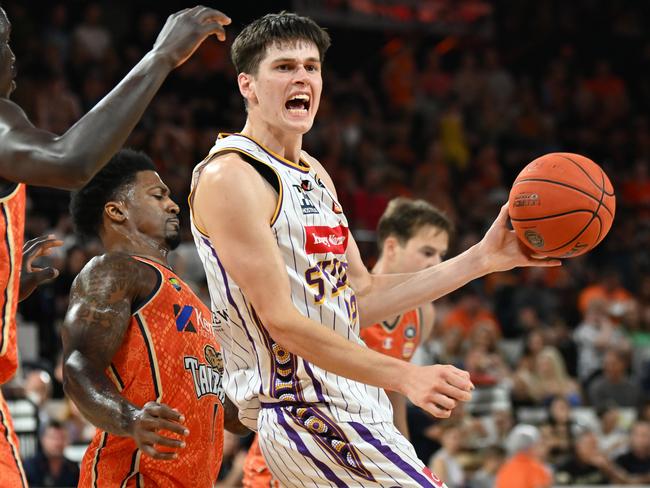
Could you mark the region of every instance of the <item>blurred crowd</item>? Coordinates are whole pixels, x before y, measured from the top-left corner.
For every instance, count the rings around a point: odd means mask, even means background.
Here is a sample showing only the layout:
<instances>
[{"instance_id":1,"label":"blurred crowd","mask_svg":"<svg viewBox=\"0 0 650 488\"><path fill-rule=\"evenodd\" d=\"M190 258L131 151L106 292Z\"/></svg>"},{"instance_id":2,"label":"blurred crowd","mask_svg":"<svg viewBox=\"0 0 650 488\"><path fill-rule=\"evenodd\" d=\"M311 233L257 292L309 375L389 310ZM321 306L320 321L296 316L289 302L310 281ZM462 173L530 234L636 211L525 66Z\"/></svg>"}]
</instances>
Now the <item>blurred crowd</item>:
<instances>
[{"instance_id":1,"label":"blurred crowd","mask_svg":"<svg viewBox=\"0 0 650 488\"><path fill-rule=\"evenodd\" d=\"M359 32L330 25L334 43L325 64L323 97L315 126L304 138L304 148L322 161L336 183L339 196L369 267L376 258L374 229L390 198L401 195L427 199L452 216L457 228L450 255L458 254L479 240L508 197L509 187L522 166L541 154L556 151L578 152L600 163L613 182L617 198L616 218L609 236L590 254L565 261L561 268L529 269L486 276L436 303L438 321L433 339L422 346L417 361L453 364L468 370L477 389L471 402L456 409L452 419L440 423L414 408L410 413L410 431L419 456L454 487L490 488L500 470L507 474L537 462L552 468L555 484L650 483L650 95L650 43L648 13L640 3L579 0L572 2L492 2L492 36L476 38L468 32L444 36ZM112 2L36 2L27 0L2 2L13 24L12 41L19 71L15 99L38 126L61 134L89 109L151 48L168 10ZM81 241L74 235L67 210L68 193L30 187L25 239L52 232L66 243L51 259L61 272L58 280L34 293L20 308L23 368L6 393L35 405L40 437L26 466L28 473L54 473L31 481L35 485L55 486L56 473L68 476L75 468L62 458L66 447L85 444L94 431L62 395L59 326L66 309L71 281L91 257L101 252L99 243ZM207 299L207 293L188 227L187 197L190 171L207 153L218 133L241 129L245 114L225 44L206 42L195 56L167 81L127 143L150 154L183 211L184 240L173 259L175 270ZM237 486L247 441L227 435L222 486ZM252 17L240 8L242 21L224 5L235 21L229 36Z\"/></svg>"}]
</instances>

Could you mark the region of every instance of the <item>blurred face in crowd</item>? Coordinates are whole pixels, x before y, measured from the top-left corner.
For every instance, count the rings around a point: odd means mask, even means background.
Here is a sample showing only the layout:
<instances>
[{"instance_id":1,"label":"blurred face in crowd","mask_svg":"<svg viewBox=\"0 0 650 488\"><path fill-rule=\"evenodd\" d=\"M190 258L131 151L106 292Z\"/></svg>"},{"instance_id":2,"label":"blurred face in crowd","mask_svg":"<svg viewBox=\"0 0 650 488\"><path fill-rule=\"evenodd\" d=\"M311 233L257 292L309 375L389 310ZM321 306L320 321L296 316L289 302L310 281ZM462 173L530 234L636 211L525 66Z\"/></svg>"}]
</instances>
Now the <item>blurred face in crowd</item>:
<instances>
[{"instance_id":1,"label":"blurred face in crowd","mask_svg":"<svg viewBox=\"0 0 650 488\"><path fill-rule=\"evenodd\" d=\"M636 422L631 430L630 439L630 444L632 452L638 457L646 458L650 458L650 422L644 422Z\"/></svg>"},{"instance_id":2,"label":"blurred face in crowd","mask_svg":"<svg viewBox=\"0 0 650 488\"><path fill-rule=\"evenodd\" d=\"M597 439L594 433L590 432L581 435L576 441L575 447L577 456L582 462L589 463L598 453L598 448Z\"/></svg>"},{"instance_id":3,"label":"blurred face in crowd","mask_svg":"<svg viewBox=\"0 0 650 488\"><path fill-rule=\"evenodd\" d=\"M447 252L449 244L449 236L447 232L435 226L429 225L424 225L409 239L403 243L393 236L387 237L385 241L382 256L388 272L393 273L408 273L417 272L441 263Z\"/></svg>"},{"instance_id":4,"label":"blurred face in crowd","mask_svg":"<svg viewBox=\"0 0 650 488\"><path fill-rule=\"evenodd\" d=\"M556 397L552 402L550 408L550 412L552 417L556 422L560 423L564 423L569 421L570 417L570 407L568 403L565 399L560 397Z\"/></svg>"},{"instance_id":5,"label":"blurred face in crowd","mask_svg":"<svg viewBox=\"0 0 650 488\"><path fill-rule=\"evenodd\" d=\"M279 131L302 135L310 130L319 106L322 88L321 65L318 48L312 43L298 40L294 42L270 45L255 74L240 73L238 79L240 90L247 101L249 117L256 119L273 131Z\"/></svg>"},{"instance_id":6,"label":"blurred face in crowd","mask_svg":"<svg viewBox=\"0 0 650 488\"><path fill-rule=\"evenodd\" d=\"M49 458L62 458L63 456L64 450L68 443L67 438L67 432L62 428L50 426L45 429L45 431L41 438L41 443L44 454Z\"/></svg>"},{"instance_id":7,"label":"blurred face in crowd","mask_svg":"<svg viewBox=\"0 0 650 488\"><path fill-rule=\"evenodd\" d=\"M611 380L617 380L621 378L625 375L625 364L619 354L614 351L609 351L605 356L603 366L603 370L605 377Z\"/></svg>"},{"instance_id":8,"label":"blurred face in crowd","mask_svg":"<svg viewBox=\"0 0 650 488\"><path fill-rule=\"evenodd\" d=\"M447 452L452 454L457 452L460 450L462 438L461 431L458 427L450 427L443 431L441 442L443 446Z\"/></svg>"},{"instance_id":9,"label":"blurred face in crowd","mask_svg":"<svg viewBox=\"0 0 650 488\"><path fill-rule=\"evenodd\" d=\"M15 65L15 56L9 44L10 39L11 25L3 9L0 7L0 96L8 98L15 88L15 83L14 79L16 74Z\"/></svg>"}]
</instances>

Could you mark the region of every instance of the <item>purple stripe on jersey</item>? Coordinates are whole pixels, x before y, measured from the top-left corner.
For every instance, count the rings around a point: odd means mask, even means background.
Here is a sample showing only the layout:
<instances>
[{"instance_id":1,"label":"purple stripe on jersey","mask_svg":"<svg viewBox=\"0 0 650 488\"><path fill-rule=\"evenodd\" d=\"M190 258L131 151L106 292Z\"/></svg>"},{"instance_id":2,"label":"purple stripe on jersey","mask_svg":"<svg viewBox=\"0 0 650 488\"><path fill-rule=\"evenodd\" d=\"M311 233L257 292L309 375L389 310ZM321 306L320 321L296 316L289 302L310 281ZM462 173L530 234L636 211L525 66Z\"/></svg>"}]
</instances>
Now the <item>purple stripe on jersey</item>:
<instances>
[{"instance_id":1,"label":"purple stripe on jersey","mask_svg":"<svg viewBox=\"0 0 650 488\"><path fill-rule=\"evenodd\" d=\"M297 432L290 427L281 409L276 409L275 411L277 415L278 422L283 428L291 440L295 445L301 455L312 460L316 466L326 477L330 481L340 488L347 488L347 485L335 475L335 474L328 466L318 459L309 451Z\"/></svg>"},{"instance_id":2,"label":"purple stripe on jersey","mask_svg":"<svg viewBox=\"0 0 650 488\"><path fill-rule=\"evenodd\" d=\"M202 236L202 240L210 249L214 258L215 258L221 273L225 287L226 295L230 304L233 306L242 324L247 337L253 348L256 358L258 356L254 341L249 332L248 327L234 300L230 291L227 275L223 266L218 257L216 251L208 239ZM261 378L261 372L259 362L259 360L257 366Z\"/></svg>"},{"instance_id":3,"label":"purple stripe on jersey","mask_svg":"<svg viewBox=\"0 0 650 488\"><path fill-rule=\"evenodd\" d=\"M308 361L303 359L303 362L305 370L312 381L314 389L316 393L318 400L322 403L327 403L322 393L322 388L320 384L316 379L314 374Z\"/></svg>"},{"instance_id":4,"label":"purple stripe on jersey","mask_svg":"<svg viewBox=\"0 0 650 488\"><path fill-rule=\"evenodd\" d=\"M364 441L370 444L396 466L421 486L429 488L434 485L432 480L429 479L424 475L420 473L412 466L406 462L397 454L379 440L375 438L372 434L363 424L356 422L347 422L361 437Z\"/></svg>"}]
</instances>

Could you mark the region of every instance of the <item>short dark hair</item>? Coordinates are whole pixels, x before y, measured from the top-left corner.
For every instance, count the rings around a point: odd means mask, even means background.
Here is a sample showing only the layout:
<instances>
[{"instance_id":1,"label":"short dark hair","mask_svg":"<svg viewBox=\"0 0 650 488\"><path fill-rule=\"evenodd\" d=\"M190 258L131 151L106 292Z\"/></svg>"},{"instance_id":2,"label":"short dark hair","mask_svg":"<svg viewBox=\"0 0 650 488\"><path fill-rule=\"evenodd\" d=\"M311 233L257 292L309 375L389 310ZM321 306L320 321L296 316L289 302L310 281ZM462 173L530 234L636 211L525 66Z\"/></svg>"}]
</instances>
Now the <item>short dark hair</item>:
<instances>
[{"instance_id":1,"label":"short dark hair","mask_svg":"<svg viewBox=\"0 0 650 488\"><path fill-rule=\"evenodd\" d=\"M231 47L231 59L238 73L256 74L258 67L264 56L268 47L274 44L294 43L304 41L314 44L318 48L320 61L324 61L325 54L331 43L329 34L311 19L297 14L284 11L276 14L268 14L255 20L246 26L235 39Z\"/></svg>"},{"instance_id":2,"label":"short dark hair","mask_svg":"<svg viewBox=\"0 0 650 488\"><path fill-rule=\"evenodd\" d=\"M103 223L103 214L105 204L115 198L124 187L134 182L137 174L143 171L156 171L154 163L145 153L129 149L123 149L116 154L101 171L96 174L84 187L73 193L69 207L75 231L82 236L88 238L98 237Z\"/></svg>"},{"instance_id":3,"label":"short dark hair","mask_svg":"<svg viewBox=\"0 0 650 488\"><path fill-rule=\"evenodd\" d=\"M451 239L455 227L446 214L425 200L419 199L415 200L403 197L398 197L391 200L379 221L377 229L377 242L380 255L385 241L390 236L395 236L402 245L410 239L423 227L427 225L436 227L447 233Z\"/></svg>"}]
</instances>

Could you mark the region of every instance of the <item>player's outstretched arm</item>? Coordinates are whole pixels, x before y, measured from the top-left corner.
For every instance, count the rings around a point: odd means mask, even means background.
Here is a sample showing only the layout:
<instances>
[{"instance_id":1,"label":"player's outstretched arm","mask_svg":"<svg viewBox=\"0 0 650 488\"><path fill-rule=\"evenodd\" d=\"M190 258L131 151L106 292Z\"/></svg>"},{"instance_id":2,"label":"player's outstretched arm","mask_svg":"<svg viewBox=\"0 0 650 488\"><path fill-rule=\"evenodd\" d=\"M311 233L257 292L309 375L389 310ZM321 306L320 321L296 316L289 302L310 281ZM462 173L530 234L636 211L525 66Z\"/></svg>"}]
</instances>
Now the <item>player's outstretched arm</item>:
<instances>
[{"instance_id":1,"label":"player's outstretched arm","mask_svg":"<svg viewBox=\"0 0 650 488\"><path fill-rule=\"evenodd\" d=\"M132 404L121 395L116 384L108 378L107 373L114 355L121 345L130 321L132 304L137 297L144 296L153 289L155 278L152 271L139 265L128 255L112 253L93 259L82 271L73 284L70 296L70 303L62 329L64 364L63 370L64 390L86 418L97 427L116 435L132 437L140 449L150 456L159 459L172 459L176 457L176 452L162 452L155 446L163 446L172 450L184 447L184 442L162 435L165 431L187 436L187 430L183 425L184 418L181 413L165 405L153 401L141 406Z\"/></svg>"},{"instance_id":2,"label":"player's outstretched arm","mask_svg":"<svg viewBox=\"0 0 650 488\"><path fill-rule=\"evenodd\" d=\"M502 207L498 216L481 241L463 253L432 267L416 273L402 274L371 275L363 265L356 243L350 238L347 255L349 262L349 279L355 288L362 325L371 324L437 299L463 286L469 282L490 273L509 270L516 267L533 266L559 266L562 262L552 259L539 259L529 254L519 242L514 232L507 227L508 211L507 204ZM357 283L363 284L357 287Z\"/></svg>"},{"instance_id":3,"label":"player's outstretched arm","mask_svg":"<svg viewBox=\"0 0 650 488\"><path fill-rule=\"evenodd\" d=\"M293 305L287 271L269 224L276 204L276 194L254 169L235 154L228 154L218 158L207 166L199 180L193 202L194 217L198 225L207 230L210 236L220 236L211 240L220 261L250 301L263 325L274 339L289 351L330 372L361 382L401 392L409 397L415 403L437 416L448 417L457 402L469 400L471 385L468 374L450 366L419 367L376 352L352 342L320 324L302 315Z\"/></svg>"},{"instance_id":4,"label":"player's outstretched arm","mask_svg":"<svg viewBox=\"0 0 650 488\"><path fill-rule=\"evenodd\" d=\"M0 179L17 182L68 189L81 187L114 155L124 143L153 97L170 71L184 62L207 37L214 34L221 40L226 39L223 26L230 23L230 19L219 11L203 7L195 7L171 15L161 31L152 50L138 63L116 87L64 134L59 136L34 127L20 107L7 99L0 99Z\"/></svg>"}]
</instances>

